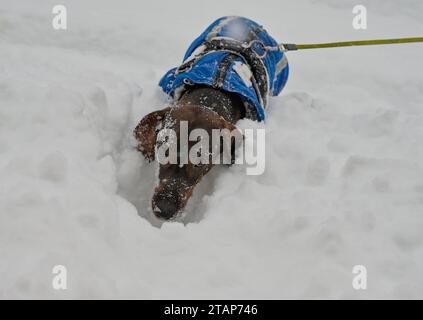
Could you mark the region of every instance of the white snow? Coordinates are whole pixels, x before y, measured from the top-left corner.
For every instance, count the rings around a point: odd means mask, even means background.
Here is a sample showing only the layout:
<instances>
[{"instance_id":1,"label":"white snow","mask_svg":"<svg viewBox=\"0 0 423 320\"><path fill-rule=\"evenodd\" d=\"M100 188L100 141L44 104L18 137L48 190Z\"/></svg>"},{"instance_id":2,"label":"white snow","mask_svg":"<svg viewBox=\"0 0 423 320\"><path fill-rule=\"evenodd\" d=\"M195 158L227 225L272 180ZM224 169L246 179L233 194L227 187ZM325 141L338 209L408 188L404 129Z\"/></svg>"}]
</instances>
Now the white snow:
<instances>
[{"instance_id":1,"label":"white snow","mask_svg":"<svg viewBox=\"0 0 423 320\"><path fill-rule=\"evenodd\" d=\"M248 65L245 64L239 61L235 61L233 68L238 75L247 87L251 87L252 85L251 79L252 75L252 73Z\"/></svg>"},{"instance_id":2,"label":"white snow","mask_svg":"<svg viewBox=\"0 0 423 320\"><path fill-rule=\"evenodd\" d=\"M68 31L55 31L51 26L53 1L3 0L0 7L0 298L322 298L423 298L423 89L422 62L423 48L421 44L293 52L288 57L292 73L282 96L271 99L266 122L266 172L259 176L247 176L242 166L214 169L197 189L181 222L161 224L151 217L149 206L158 166L146 163L134 149L130 133L142 116L165 105L166 100L157 87L157 82L166 71L180 62L189 43L213 21L222 15L244 15L261 23L279 41L303 43L423 35L423 2L416 0L362 0L368 11L368 30L355 31L352 27L352 9L356 2L347 0L237 1L106 1L61 0L68 10ZM66 265L68 276L68 290L59 291L52 289L54 265ZM357 291L352 288L353 265L364 265L368 271L367 290Z\"/></svg>"}]
</instances>

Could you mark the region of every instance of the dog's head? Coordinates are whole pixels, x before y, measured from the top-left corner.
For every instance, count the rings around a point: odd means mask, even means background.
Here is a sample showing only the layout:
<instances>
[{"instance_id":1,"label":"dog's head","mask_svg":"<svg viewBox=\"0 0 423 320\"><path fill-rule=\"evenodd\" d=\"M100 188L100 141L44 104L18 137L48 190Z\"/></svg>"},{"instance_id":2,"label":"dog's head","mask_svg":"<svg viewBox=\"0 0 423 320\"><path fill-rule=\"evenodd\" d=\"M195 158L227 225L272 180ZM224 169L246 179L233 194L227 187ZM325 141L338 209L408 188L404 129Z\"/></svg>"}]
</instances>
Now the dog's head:
<instances>
[{"instance_id":1,"label":"dog's head","mask_svg":"<svg viewBox=\"0 0 423 320\"><path fill-rule=\"evenodd\" d=\"M207 174L216 162L217 157L222 160L222 153L230 149L230 160L234 160L234 151L242 138L240 131L233 125L213 111L203 107L185 104L153 112L144 117L136 128L134 134L139 143L138 148L149 161L156 159L160 161L159 183L155 190L152 200L152 208L157 217L167 220L174 218L184 209L193 192L195 186L199 183L203 176ZM221 132L230 133L229 139L212 139L216 131L212 129L217 129ZM165 163L158 159L159 155L167 157L170 163ZM209 137L208 141L204 141L197 133L202 133ZM193 160L191 155L201 156ZM158 150L164 146L165 153ZM188 137L198 137L192 141ZM174 133L170 134L169 129ZM203 150L208 146L208 150ZM198 164L200 157L202 160Z\"/></svg>"}]
</instances>

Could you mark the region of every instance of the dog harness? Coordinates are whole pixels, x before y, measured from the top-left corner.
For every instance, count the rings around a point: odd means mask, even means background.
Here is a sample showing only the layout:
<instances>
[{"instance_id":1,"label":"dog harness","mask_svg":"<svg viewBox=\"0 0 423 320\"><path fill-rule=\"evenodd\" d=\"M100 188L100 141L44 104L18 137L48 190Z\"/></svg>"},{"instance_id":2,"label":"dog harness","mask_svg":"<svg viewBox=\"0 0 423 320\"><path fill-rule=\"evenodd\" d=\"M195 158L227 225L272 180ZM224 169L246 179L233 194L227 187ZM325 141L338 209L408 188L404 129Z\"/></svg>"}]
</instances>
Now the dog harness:
<instances>
[{"instance_id":1,"label":"dog harness","mask_svg":"<svg viewBox=\"0 0 423 320\"><path fill-rule=\"evenodd\" d=\"M257 23L246 18L235 17L222 17L209 26L190 46L185 54L182 64L168 71L160 80L159 85L168 96L177 100L189 86L198 85L203 85L238 94L241 98L246 108L246 117L253 120L263 121L265 117L265 109L267 105L269 96L276 96L281 92L287 81L289 70L288 62L284 53L280 50L275 50L279 44Z\"/></svg>"}]
</instances>

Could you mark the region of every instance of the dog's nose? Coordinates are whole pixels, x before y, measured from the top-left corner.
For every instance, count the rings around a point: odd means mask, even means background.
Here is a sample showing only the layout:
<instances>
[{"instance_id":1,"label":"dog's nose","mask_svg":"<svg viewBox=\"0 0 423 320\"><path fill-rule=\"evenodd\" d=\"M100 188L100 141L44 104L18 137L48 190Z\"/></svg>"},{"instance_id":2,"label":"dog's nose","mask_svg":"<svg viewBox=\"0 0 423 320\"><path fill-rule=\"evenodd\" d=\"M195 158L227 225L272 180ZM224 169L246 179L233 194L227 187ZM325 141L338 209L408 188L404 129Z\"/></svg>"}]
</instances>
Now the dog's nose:
<instances>
[{"instance_id":1,"label":"dog's nose","mask_svg":"<svg viewBox=\"0 0 423 320\"><path fill-rule=\"evenodd\" d=\"M156 216L157 217L161 219L168 220L174 217L175 217L178 212L179 207L177 203L176 202L169 199L160 199L158 200L153 202L153 211Z\"/></svg>"}]
</instances>

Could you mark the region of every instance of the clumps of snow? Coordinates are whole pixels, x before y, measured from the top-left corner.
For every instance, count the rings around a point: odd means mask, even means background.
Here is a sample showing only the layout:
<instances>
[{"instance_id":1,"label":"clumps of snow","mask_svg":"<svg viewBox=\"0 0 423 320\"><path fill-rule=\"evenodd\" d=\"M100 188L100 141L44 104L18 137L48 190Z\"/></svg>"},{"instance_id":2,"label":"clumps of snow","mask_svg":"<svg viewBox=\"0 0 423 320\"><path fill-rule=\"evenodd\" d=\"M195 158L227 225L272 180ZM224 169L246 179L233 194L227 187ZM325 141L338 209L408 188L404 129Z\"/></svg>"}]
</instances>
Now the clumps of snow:
<instances>
[{"instance_id":1,"label":"clumps of snow","mask_svg":"<svg viewBox=\"0 0 423 320\"><path fill-rule=\"evenodd\" d=\"M40 178L48 180L55 182L61 182L66 179L67 171L67 158L62 154L57 152L53 153L47 155L40 163L38 167L39 174Z\"/></svg>"}]
</instances>

